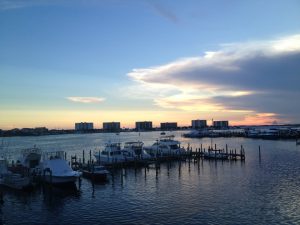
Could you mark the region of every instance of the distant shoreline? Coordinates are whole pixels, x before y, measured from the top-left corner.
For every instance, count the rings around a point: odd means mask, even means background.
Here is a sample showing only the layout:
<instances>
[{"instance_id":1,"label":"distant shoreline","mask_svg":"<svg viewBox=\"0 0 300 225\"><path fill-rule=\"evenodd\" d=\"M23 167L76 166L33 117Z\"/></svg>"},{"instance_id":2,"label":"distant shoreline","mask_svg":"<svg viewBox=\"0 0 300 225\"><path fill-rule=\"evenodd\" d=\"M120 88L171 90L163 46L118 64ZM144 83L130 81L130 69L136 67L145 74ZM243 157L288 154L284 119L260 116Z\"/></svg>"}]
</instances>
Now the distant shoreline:
<instances>
[{"instance_id":1,"label":"distant shoreline","mask_svg":"<svg viewBox=\"0 0 300 225\"><path fill-rule=\"evenodd\" d=\"M60 130L53 129L49 130L45 127L41 128L27 128L7 130L0 130L0 137L17 137L40 136L53 135L76 134L82 134L105 133L111 133L132 132L151 132L156 131L165 132L180 131L184 130L189 132L182 135L183 137L188 138L207 138L230 137L240 137L258 139L278 140L279 139L300 139L300 124L290 124L288 125L267 125L245 126L233 126L226 128L218 128L209 127L201 129L193 129L190 127L179 127L176 129L171 129L167 130L165 129L155 128L147 130L126 129L114 130L109 130L97 129L80 131L72 129Z\"/></svg>"}]
</instances>

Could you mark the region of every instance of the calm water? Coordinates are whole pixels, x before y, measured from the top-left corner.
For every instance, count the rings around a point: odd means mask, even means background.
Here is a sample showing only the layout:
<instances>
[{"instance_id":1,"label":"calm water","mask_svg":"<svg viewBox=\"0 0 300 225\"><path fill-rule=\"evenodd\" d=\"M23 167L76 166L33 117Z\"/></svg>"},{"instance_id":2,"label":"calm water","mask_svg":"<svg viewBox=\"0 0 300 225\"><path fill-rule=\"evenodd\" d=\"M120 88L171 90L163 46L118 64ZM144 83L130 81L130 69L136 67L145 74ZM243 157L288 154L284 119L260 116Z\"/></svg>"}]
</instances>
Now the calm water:
<instances>
[{"instance_id":1,"label":"calm water","mask_svg":"<svg viewBox=\"0 0 300 225\"><path fill-rule=\"evenodd\" d=\"M29 193L25 193L4 189L4 203L0 208L0 217L3 224L300 224L300 146L296 146L294 141L280 141L258 140L239 138L215 138L212 143L223 148L227 143L230 148L239 148L243 145L246 152L246 162L201 161L197 163L181 162L163 163L158 174L154 168L146 169L129 169L115 171L113 176L108 183L94 185L85 179L73 189L41 188ZM81 157L83 150L96 150L108 140L120 140L121 142L137 140L143 140L146 146L151 144L159 137L159 132L139 133L103 134L69 135L34 137L16 137L3 139L6 146L2 151L12 159L16 159L21 149L35 145L46 151L55 150L66 150L69 156L76 154ZM206 147L211 144L211 139L186 139L181 137L181 132L172 132L186 147L189 142L192 147L199 147L201 143ZM258 144L262 147L261 161L258 157Z\"/></svg>"}]
</instances>

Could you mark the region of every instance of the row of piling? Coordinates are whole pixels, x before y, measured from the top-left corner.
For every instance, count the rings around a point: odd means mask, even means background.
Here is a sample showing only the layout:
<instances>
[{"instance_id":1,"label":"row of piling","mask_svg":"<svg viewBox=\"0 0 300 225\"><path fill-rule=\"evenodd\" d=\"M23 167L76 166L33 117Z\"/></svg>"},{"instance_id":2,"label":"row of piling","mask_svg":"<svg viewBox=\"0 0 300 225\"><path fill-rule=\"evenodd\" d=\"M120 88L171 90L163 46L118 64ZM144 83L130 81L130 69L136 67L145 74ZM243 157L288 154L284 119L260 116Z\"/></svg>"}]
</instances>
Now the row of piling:
<instances>
[{"instance_id":1,"label":"row of piling","mask_svg":"<svg viewBox=\"0 0 300 225\"><path fill-rule=\"evenodd\" d=\"M203 159L216 160L238 160L245 161L245 150L242 144L239 150L235 149L229 149L227 143L225 149L218 149L216 145L214 147L210 146L206 149L201 144L199 148L195 148L194 151L192 147L188 146L185 153L173 155L173 154L162 156L157 156L150 159L138 159L122 162L118 162L106 164L107 167L114 168L135 167L146 166L153 163L157 164L164 161L173 161L180 160L182 161L194 159L195 160ZM92 158L92 150L89 150L89 158L86 162L86 154L84 149L82 152L82 159L76 155L71 156L71 160L70 164L73 169L77 170L81 169L85 167L89 167L96 164L100 164L99 161L94 161Z\"/></svg>"}]
</instances>

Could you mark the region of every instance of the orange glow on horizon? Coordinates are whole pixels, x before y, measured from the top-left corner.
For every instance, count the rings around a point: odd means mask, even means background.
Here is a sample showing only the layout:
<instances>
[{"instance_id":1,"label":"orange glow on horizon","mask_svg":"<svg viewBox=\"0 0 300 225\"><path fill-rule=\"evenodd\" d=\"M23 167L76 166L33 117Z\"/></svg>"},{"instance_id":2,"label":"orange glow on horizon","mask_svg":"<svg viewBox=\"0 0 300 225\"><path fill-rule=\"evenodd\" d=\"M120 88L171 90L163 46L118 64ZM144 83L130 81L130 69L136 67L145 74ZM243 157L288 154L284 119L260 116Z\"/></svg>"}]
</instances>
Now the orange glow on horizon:
<instances>
[{"instance_id":1,"label":"orange glow on horizon","mask_svg":"<svg viewBox=\"0 0 300 225\"><path fill-rule=\"evenodd\" d=\"M229 125L269 125L274 124L274 121L280 123L284 122L277 119L275 114L269 113L250 114L242 111L230 112L222 111L216 116L211 116L210 113L178 111L68 111L0 111L0 129L7 129L31 127L46 127L50 129L74 129L74 124L77 122L93 122L95 128L102 128L102 122L120 122L122 128L134 128L136 121L153 121L153 127L159 127L161 122L177 122L179 126L191 126L191 120L198 119L207 119L209 126L211 123L211 117L215 120L229 120Z\"/></svg>"}]
</instances>

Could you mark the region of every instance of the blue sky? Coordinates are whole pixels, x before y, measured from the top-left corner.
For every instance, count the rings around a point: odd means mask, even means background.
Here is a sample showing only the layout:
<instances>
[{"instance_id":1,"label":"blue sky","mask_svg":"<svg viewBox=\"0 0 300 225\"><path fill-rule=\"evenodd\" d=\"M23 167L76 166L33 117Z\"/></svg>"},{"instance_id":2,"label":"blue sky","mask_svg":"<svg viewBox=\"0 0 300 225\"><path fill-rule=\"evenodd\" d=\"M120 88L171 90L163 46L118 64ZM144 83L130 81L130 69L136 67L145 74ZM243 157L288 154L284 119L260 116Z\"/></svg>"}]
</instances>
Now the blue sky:
<instances>
[{"instance_id":1,"label":"blue sky","mask_svg":"<svg viewBox=\"0 0 300 225\"><path fill-rule=\"evenodd\" d=\"M248 124L257 121L264 123L283 122L299 122L299 107L293 107L294 101L286 102L300 93L296 86L292 91L286 91L299 80L297 64L300 28L300 2L288 0L282 1L212 1L104 0L100 1L67 0L55 1L41 0L0 0L0 122L0 128L44 126L62 128L73 127L73 123L79 121L92 121L100 128L103 121L120 121L125 126L133 126L135 120L152 120L156 123L172 120L178 121L180 125L188 125L191 119L228 119L234 123ZM226 57L232 59L233 55L239 59L229 63L231 67L238 67L240 72L229 72L230 76L215 68ZM278 54L266 54L276 45L284 46ZM211 53L223 53L214 55L215 65L204 60ZM292 73L285 74L287 62ZM272 70L274 62L283 66ZM284 94L278 92L278 84L281 84ZM268 88L268 82L271 78L273 88ZM262 76L264 70L273 76ZM255 70L258 61L263 64ZM269 56L261 59L261 54ZM256 83L258 76L261 80Z\"/></svg>"}]
</instances>

